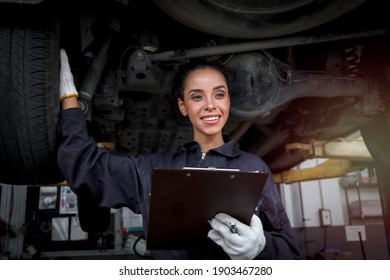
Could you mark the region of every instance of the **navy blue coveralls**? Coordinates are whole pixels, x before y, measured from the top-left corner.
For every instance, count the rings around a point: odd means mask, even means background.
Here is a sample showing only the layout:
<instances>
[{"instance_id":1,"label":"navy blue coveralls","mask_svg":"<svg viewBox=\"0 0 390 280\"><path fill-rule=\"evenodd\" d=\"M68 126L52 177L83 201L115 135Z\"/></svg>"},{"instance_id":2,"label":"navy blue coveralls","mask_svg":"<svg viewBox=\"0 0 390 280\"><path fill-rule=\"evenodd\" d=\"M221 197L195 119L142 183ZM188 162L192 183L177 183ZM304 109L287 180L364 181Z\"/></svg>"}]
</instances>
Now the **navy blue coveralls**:
<instances>
[{"instance_id":1,"label":"navy blue coveralls","mask_svg":"<svg viewBox=\"0 0 390 280\"><path fill-rule=\"evenodd\" d=\"M136 157L111 155L107 150L97 147L94 139L88 134L87 125L81 110L77 108L60 111L60 128L62 135L58 153L58 164L68 184L75 193L81 196L86 193L92 194L96 203L102 206L113 208L129 207L133 212L142 214L145 233L147 236L151 184L151 176L153 168L164 168L201 167L232 168L244 171L259 171L271 174L266 164L258 157L240 150L236 146L235 142L230 141L218 148L209 151L203 160L199 144L195 141L191 141L185 144L186 151L178 153L158 153ZM273 178L270 175L258 203L257 214L262 221L266 240L266 246L256 259L300 259L300 253L296 246L289 221ZM151 251L152 258L157 259L227 259L228 257L219 246L213 243L208 249L189 251L169 251L165 250Z\"/></svg>"}]
</instances>

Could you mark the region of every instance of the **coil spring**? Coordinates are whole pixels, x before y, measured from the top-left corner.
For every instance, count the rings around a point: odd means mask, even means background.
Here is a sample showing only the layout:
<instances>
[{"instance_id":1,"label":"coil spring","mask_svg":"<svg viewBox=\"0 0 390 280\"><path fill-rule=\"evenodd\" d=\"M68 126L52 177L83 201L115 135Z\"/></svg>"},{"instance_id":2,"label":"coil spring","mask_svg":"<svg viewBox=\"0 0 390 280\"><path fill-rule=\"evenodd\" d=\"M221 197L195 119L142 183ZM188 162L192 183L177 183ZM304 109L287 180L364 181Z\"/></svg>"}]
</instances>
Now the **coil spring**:
<instances>
[{"instance_id":1,"label":"coil spring","mask_svg":"<svg viewBox=\"0 0 390 280\"><path fill-rule=\"evenodd\" d=\"M359 66L362 51L362 47L360 46L355 46L345 49L345 57L349 70L349 74L351 77L355 77L357 74L359 70L358 69L358 64Z\"/></svg>"}]
</instances>

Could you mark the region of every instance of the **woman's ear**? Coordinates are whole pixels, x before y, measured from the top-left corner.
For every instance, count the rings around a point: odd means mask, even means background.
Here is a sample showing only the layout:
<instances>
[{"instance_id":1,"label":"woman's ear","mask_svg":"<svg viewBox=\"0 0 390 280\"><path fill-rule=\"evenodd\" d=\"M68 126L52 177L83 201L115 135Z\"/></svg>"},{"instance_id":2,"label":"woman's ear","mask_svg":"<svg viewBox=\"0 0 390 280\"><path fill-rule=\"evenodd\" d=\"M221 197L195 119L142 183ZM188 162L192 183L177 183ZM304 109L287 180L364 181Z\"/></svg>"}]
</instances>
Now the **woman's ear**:
<instances>
[{"instance_id":1,"label":"woman's ear","mask_svg":"<svg viewBox=\"0 0 390 280\"><path fill-rule=\"evenodd\" d=\"M183 116L187 116L188 115L187 112L185 105L182 99L180 98L179 97L177 101L179 109L181 113Z\"/></svg>"}]
</instances>

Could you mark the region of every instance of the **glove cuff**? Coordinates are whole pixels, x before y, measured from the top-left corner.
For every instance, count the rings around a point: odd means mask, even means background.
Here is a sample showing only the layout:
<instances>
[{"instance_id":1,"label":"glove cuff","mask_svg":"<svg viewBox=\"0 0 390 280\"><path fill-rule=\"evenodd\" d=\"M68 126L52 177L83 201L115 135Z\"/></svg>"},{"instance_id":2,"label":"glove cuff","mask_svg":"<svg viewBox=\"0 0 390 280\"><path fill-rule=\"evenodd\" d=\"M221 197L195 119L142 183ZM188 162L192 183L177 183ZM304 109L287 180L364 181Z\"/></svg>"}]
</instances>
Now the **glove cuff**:
<instances>
[{"instance_id":1,"label":"glove cuff","mask_svg":"<svg viewBox=\"0 0 390 280\"><path fill-rule=\"evenodd\" d=\"M73 77L69 77L60 81L59 89L60 95L60 101L61 101L66 98L73 97L78 97L78 92L75 86L73 81Z\"/></svg>"},{"instance_id":2,"label":"glove cuff","mask_svg":"<svg viewBox=\"0 0 390 280\"><path fill-rule=\"evenodd\" d=\"M61 94L60 97L60 101L62 101L67 98L72 97L78 97L78 93L77 92L75 93L65 94Z\"/></svg>"},{"instance_id":3,"label":"glove cuff","mask_svg":"<svg viewBox=\"0 0 390 280\"><path fill-rule=\"evenodd\" d=\"M261 254L261 253L264 249L266 245L266 239L264 234L260 236L261 240L262 241L260 241L257 253L255 257L256 257Z\"/></svg>"}]
</instances>

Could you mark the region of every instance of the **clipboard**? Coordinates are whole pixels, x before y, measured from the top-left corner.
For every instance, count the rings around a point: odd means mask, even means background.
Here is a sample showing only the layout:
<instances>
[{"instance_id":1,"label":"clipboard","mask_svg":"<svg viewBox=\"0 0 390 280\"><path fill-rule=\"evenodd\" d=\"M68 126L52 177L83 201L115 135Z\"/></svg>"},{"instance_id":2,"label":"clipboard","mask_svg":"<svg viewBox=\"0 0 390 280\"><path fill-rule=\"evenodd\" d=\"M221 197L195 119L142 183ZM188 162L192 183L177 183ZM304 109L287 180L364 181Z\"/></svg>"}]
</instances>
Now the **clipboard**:
<instances>
[{"instance_id":1,"label":"clipboard","mask_svg":"<svg viewBox=\"0 0 390 280\"><path fill-rule=\"evenodd\" d=\"M268 176L268 173L252 172L244 172L234 169L196 168L184 168L182 169L154 169L152 175L152 187L150 201L148 232L146 245L148 250L189 250L207 246L209 239L206 235L210 229L209 221L218 213L224 212L249 225Z\"/></svg>"}]
</instances>

